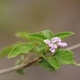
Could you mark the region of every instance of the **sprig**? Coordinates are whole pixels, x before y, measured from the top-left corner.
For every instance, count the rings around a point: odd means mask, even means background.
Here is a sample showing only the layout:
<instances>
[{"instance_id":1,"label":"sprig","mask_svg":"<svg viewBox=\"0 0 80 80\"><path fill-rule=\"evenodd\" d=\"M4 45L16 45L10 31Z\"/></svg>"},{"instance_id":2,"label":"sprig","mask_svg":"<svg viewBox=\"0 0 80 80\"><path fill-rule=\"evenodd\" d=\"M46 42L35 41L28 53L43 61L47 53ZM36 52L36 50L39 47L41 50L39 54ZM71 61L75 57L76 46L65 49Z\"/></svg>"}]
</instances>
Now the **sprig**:
<instances>
[{"instance_id":1,"label":"sprig","mask_svg":"<svg viewBox=\"0 0 80 80\"><path fill-rule=\"evenodd\" d=\"M63 47L67 46L67 43L62 41L64 40L63 39L67 38L75 33L71 32L62 32L55 34L53 33L49 30L45 30L43 31L34 33L24 32L19 32L15 35L18 37L19 37L23 38L27 40L25 43L19 42L21 43L17 43L8 47L5 47L5 48L1 50L0 55L0 57L3 57L7 55L9 59L10 58L16 57L19 56L26 56L24 57L22 58L24 59L20 59L19 65L20 64L30 63L30 60L32 60L31 62L33 63L29 64L29 66L36 65L36 64L44 68L45 69L53 72L57 70L58 69L60 69L62 65L67 64L73 64L79 66L80 66L80 64L77 64L75 60L74 59L74 55L72 51L64 49ZM26 55L30 55L31 54L35 55L33 56L31 55L28 60L25 59L29 57ZM18 71L22 72L21 66ZM37 60L35 61L34 61L36 56ZM21 68L21 71L20 70Z\"/></svg>"}]
</instances>

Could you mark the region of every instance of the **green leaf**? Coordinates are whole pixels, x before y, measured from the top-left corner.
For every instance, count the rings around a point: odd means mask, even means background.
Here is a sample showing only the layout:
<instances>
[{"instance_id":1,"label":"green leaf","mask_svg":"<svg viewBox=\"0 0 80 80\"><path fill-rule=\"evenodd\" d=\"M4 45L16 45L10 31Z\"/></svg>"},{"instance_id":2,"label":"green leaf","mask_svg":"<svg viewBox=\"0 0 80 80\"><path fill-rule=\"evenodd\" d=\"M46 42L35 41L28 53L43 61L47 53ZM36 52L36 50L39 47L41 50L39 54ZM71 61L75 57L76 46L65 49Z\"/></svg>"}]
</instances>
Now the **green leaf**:
<instances>
[{"instance_id":1,"label":"green leaf","mask_svg":"<svg viewBox=\"0 0 80 80\"><path fill-rule=\"evenodd\" d=\"M15 34L17 37L22 37L20 38L28 39L28 37L29 33L25 32L19 32Z\"/></svg>"},{"instance_id":2,"label":"green leaf","mask_svg":"<svg viewBox=\"0 0 80 80\"><path fill-rule=\"evenodd\" d=\"M45 59L41 59L43 60L39 61L39 65L43 68L52 72L56 71L55 70L55 68L50 65Z\"/></svg>"},{"instance_id":3,"label":"green leaf","mask_svg":"<svg viewBox=\"0 0 80 80\"><path fill-rule=\"evenodd\" d=\"M23 32L19 32L15 35L18 37L19 37L32 41L38 41L44 43L43 40L47 38L42 34L40 33L31 33Z\"/></svg>"},{"instance_id":4,"label":"green leaf","mask_svg":"<svg viewBox=\"0 0 80 80\"><path fill-rule=\"evenodd\" d=\"M44 36L49 39L53 38L54 35L53 34L50 30L43 30L45 31L41 31Z\"/></svg>"},{"instance_id":5,"label":"green leaf","mask_svg":"<svg viewBox=\"0 0 80 80\"><path fill-rule=\"evenodd\" d=\"M54 67L55 69L59 69L61 67L60 63L57 58L58 57L53 56L49 56L51 57L48 57L47 61L48 61L50 65Z\"/></svg>"},{"instance_id":6,"label":"green leaf","mask_svg":"<svg viewBox=\"0 0 80 80\"><path fill-rule=\"evenodd\" d=\"M31 37L37 37L42 39L46 39L46 38L43 34L39 33L33 33L23 32L19 32L15 34L17 35L15 36L24 38Z\"/></svg>"},{"instance_id":7,"label":"green leaf","mask_svg":"<svg viewBox=\"0 0 80 80\"><path fill-rule=\"evenodd\" d=\"M0 57L4 57L7 56L14 47L14 45L12 45L7 47L6 47L1 50L0 53Z\"/></svg>"},{"instance_id":8,"label":"green leaf","mask_svg":"<svg viewBox=\"0 0 80 80\"><path fill-rule=\"evenodd\" d=\"M42 55L41 56L45 59L47 60L48 58L46 53L44 52L40 54Z\"/></svg>"},{"instance_id":9,"label":"green leaf","mask_svg":"<svg viewBox=\"0 0 80 80\"><path fill-rule=\"evenodd\" d=\"M16 72L22 75L26 74L25 73L23 68L21 69L16 70ZM25 59L18 59L15 64L16 65L21 65L24 60Z\"/></svg>"},{"instance_id":10,"label":"green leaf","mask_svg":"<svg viewBox=\"0 0 80 80\"><path fill-rule=\"evenodd\" d=\"M41 56L48 61L49 64L56 69L58 69L62 66L60 66L60 62L58 61L57 57L53 55L54 56L50 55L52 56L47 56L46 53L42 53Z\"/></svg>"},{"instance_id":11,"label":"green leaf","mask_svg":"<svg viewBox=\"0 0 80 80\"><path fill-rule=\"evenodd\" d=\"M46 47L44 45L40 44L41 45L37 46L35 51L39 54L45 51L46 49Z\"/></svg>"},{"instance_id":12,"label":"green leaf","mask_svg":"<svg viewBox=\"0 0 80 80\"><path fill-rule=\"evenodd\" d=\"M73 52L71 51L60 49L58 51L57 49L56 55L59 60L62 64L72 64L76 61L74 61Z\"/></svg>"},{"instance_id":13,"label":"green leaf","mask_svg":"<svg viewBox=\"0 0 80 80\"><path fill-rule=\"evenodd\" d=\"M58 37L62 39L64 39L74 34L73 32L62 32L55 34L54 37Z\"/></svg>"},{"instance_id":14,"label":"green leaf","mask_svg":"<svg viewBox=\"0 0 80 80\"><path fill-rule=\"evenodd\" d=\"M28 35L28 39L32 41L40 42L44 44L45 44L43 40L47 38L42 34L38 33L33 33L35 34L30 34Z\"/></svg>"},{"instance_id":15,"label":"green leaf","mask_svg":"<svg viewBox=\"0 0 80 80\"><path fill-rule=\"evenodd\" d=\"M27 35L31 37L36 37L40 38L44 40L44 39L48 39L42 34L40 33L35 33Z\"/></svg>"},{"instance_id":16,"label":"green leaf","mask_svg":"<svg viewBox=\"0 0 80 80\"><path fill-rule=\"evenodd\" d=\"M23 44L19 44L14 47L10 52L8 56L8 58L16 57L17 56L23 53L27 53L33 49L35 47L33 45L26 43L21 43Z\"/></svg>"},{"instance_id":17,"label":"green leaf","mask_svg":"<svg viewBox=\"0 0 80 80\"><path fill-rule=\"evenodd\" d=\"M46 53L42 53L41 56L46 60L47 60L50 65L56 69L59 69L61 67L60 62L59 62L57 57L55 56L47 56Z\"/></svg>"},{"instance_id":18,"label":"green leaf","mask_svg":"<svg viewBox=\"0 0 80 80\"><path fill-rule=\"evenodd\" d=\"M25 74L23 69L19 69L18 71L17 69L17 73L22 74L20 75L24 75Z\"/></svg>"}]
</instances>

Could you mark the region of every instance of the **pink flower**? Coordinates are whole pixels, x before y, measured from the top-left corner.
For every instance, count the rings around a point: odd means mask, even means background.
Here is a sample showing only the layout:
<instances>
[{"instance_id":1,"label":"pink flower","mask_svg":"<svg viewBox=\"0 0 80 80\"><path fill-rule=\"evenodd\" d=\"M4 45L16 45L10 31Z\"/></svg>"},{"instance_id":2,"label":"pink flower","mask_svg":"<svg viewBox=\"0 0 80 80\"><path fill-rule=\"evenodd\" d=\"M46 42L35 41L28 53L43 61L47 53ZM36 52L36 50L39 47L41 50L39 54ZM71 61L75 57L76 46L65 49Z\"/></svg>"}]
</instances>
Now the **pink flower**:
<instances>
[{"instance_id":1,"label":"pink flower","mask_svg":"<svg viewBox=\"0 0 80 80\"><path fill-rule=\"evenodd\" d=\"M52 48L57 49L58 45L57 47L57 44L49 43L48 46Z\"/></svg>"},{"instance_id":2,"label":"pink flower","mask_svg":"<svg viewBox=\"0 0 80 80\"><path fill-rule=\"evenodd\" d=\"M51 39L52 40L47 39L43 41L50 47L50 51L53 53L55 53L56 49L59 47L63 47L67 46L67 43L63 42L62 41L59 37L55 37Z\"/></svg>"},{"instance_id":3,"label":"pink flower","mask_svg":"<svg viewBox=\"0 0 80 80\"><path fill-rule=\"evenodd\" d=\"M50 51L53 53L55 53L55 49L54 48L50 48Z\"/></svg>"},{"instance_id":4,"label":"pink flower","mask_svg":"<svg viewBox=\"0 0 80 80\"><path fill-rule=\"evenodd\" d=\"M51 42L49 39L44 40L45 43L48 44Z\"/></svg>"},{"instance_id":5,"label":"pink flower","mask_svg":"<svg viewBox=\"0 0 80 80\"><path fill-rule=\"evenodd\" d=\"M59 42L58 44L60 47L64 47L67 46L67 43L63 42Z\"/></svg>"},{"instance_id":6,"label":"pink flower","mask_svg":"<svg viewBox=\"0 0 80 80\"><path fill-rule=\"evenodd\" d=\"M59 37L55 37L51 39L51 41L52 43L61 42L61 39Z\"/></svg>"}]
</instances>

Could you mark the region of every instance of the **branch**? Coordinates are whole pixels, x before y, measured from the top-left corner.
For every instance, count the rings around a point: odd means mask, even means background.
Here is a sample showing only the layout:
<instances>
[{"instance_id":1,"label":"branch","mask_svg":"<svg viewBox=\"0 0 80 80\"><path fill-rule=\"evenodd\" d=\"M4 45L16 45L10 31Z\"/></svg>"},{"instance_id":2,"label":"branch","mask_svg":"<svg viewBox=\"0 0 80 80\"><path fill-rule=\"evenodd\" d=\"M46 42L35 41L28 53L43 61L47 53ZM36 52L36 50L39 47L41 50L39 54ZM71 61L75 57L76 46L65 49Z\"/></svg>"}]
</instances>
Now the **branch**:
<instances>
[{"instance_id":1,"label":"branch","mask_svg":"<svg viewBox=\"0 0 80 80\"><path fill-rule=\"evenodd\" d=\"M39 60L40 58L41 60L41 57L37 57L39 58L36 58L30 62L29 63L25 63L20 65L9 68L1 70L0 71L0 75L12 72L23 68L29 67L31 65L35 62ZM66 50L72 50L76 49L80 47L80 43L77 44L70 47L66 48Z\"/></svg>"},{"instance_id":2,"label":"branch","mask_svg":"<svg viewBox=\"0 0 80 80\"><path fill-rule=\"evenodd\" d=\"M12 72L20 69L28 67L41 58L38 58L40 57L36 58L35 59L28 63L26 63L16 66L10 68L4 69L0 71L0 75Z\"/></svg>"},{"instance_id":3,"label":"branch","mask_svg":"<svg viewBox=\"0 0 80 80\"><path fill-rule=\"evenodd\" d=\"M77 44L67 48L66 50L72 50L76 49L80 47L80 43Z\"/></svg>"}]
</instances>

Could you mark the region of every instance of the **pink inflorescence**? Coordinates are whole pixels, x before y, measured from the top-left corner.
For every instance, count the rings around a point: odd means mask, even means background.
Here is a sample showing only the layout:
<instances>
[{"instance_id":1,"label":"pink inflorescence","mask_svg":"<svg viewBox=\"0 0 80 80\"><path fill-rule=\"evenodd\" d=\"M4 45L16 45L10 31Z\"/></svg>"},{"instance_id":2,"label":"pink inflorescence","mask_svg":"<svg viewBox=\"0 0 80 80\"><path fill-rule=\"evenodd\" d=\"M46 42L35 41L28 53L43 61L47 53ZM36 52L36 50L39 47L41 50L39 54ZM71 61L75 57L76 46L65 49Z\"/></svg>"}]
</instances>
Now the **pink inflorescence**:
<instances>
[{"instance_id":1,"label":"pink inflorescence","mask_svg":"<svg viewBox=\"0 0 80 80\"><path fill-rule=\"evenodd\" d=\"M67 46L67 43L62 41L59 37L55 37L51 39L52 40L47 39L43 41L50 47L50 51L53 53L55 53L56 49L59 47L63 47Z\"/></svg>"}]
</instances>

